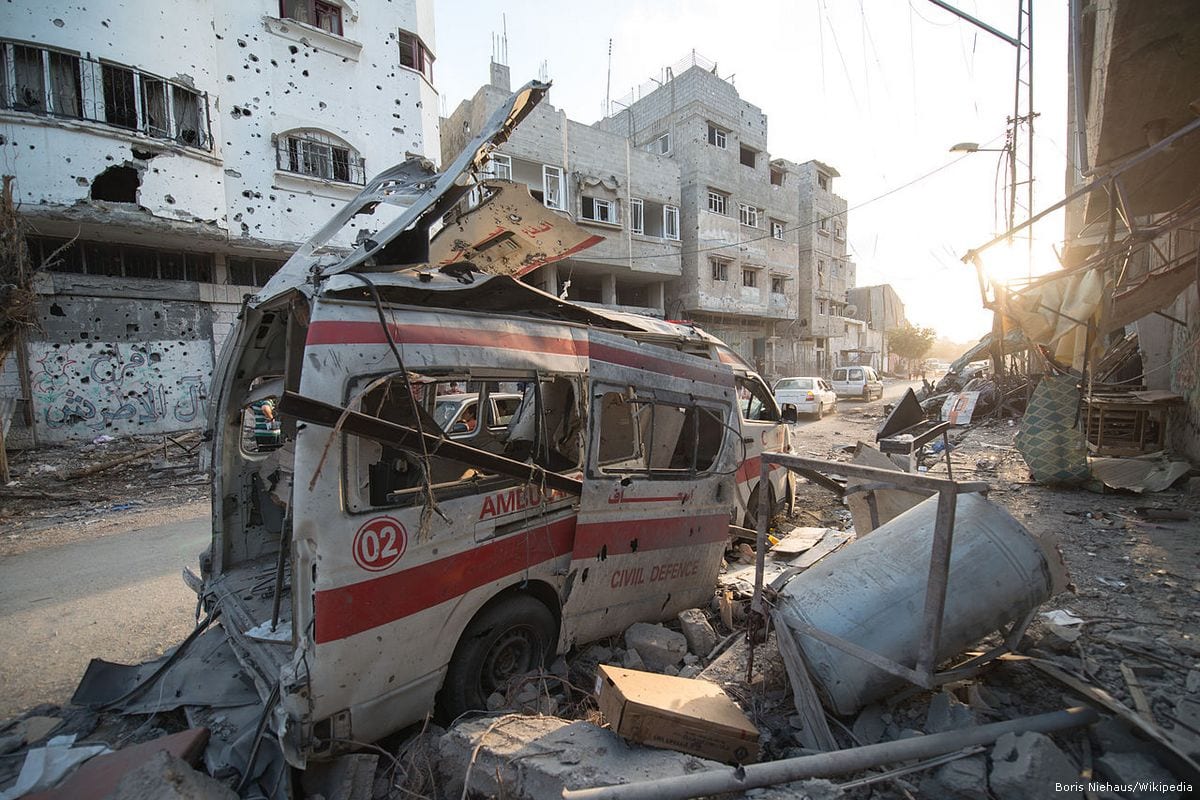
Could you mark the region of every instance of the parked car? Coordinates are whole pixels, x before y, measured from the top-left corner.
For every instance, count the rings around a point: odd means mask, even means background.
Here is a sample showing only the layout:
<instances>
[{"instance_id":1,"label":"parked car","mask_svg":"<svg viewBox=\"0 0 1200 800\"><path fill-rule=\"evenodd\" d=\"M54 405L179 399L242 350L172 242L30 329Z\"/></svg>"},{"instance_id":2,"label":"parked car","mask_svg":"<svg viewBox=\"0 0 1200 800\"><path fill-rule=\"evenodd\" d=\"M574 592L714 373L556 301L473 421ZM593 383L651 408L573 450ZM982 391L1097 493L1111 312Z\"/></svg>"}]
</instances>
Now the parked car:
<instances>
[{"instance_id":1,"label":"parked car","mask_svg":"<svg viewBox=\"0 0 1200 800\"><path fill-rule=\"evenodd\" d=\"M864 366L837 367L833 372L831 384L834 391L838 397L855 397L868 401L883 396L883 384L877 373L872 367Z\"/></svg>"},{"instance_id":2,"label":"parked car","mask_svg":"<svg viewBox=\"0 0 1200 800\"><path fill-rule=\"evenodd\" d=\"M826 381L818 377L789 377L779 380L774 388L776 401L782 409L792 405L798 413L810 414L819 419L828 411L836 411L837 395Z\"/></svg>"}]
</instances>

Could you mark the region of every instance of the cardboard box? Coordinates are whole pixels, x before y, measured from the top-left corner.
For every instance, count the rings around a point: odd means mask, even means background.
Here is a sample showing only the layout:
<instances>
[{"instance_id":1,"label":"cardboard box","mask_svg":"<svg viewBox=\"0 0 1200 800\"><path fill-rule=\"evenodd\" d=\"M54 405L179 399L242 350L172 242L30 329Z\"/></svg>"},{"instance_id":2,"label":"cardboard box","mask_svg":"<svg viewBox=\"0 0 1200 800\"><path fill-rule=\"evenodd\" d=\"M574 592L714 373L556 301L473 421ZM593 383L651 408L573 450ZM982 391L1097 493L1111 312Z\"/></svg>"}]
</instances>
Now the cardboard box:
<instances>
[{"instance_id":1,"label":"cardboard box","mask_svg":"<svg viewBox=\"0 0 1200 800\"><path fill-rule=\"evenodd\" d=\"M757 761L759 732L736 704L728 697L720 686L707 681L663 675L603 665L598 668L596 685L599 707L615 732L635 742L673 750L731 764L745 764Z\"/></svg>"}]
</instances>

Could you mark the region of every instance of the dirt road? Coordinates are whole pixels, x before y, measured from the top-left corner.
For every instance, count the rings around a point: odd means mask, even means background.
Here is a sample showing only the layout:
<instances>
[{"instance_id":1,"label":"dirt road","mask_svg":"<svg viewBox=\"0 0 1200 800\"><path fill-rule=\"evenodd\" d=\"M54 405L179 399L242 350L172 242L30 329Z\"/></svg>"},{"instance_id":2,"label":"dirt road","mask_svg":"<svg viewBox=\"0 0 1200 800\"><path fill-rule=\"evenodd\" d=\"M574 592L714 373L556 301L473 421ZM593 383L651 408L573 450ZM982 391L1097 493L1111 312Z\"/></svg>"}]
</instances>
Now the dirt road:
<instances>
[{"instance_id":1,"label":"dirt road","mask_svg":"<svg viewBox=\"0 0 1200 800\"><path fill-rule=\"evenodd\" d=\"M9 556L0 561L0 676L0 720L42 702L66 703L92 657L132 664L155 656L184 638L191 629L196 598L180 579L183 566L197 570L197 555L209 542L210 520L202 507L188 506L191 518Z\"/></svg>"}]
</instances>

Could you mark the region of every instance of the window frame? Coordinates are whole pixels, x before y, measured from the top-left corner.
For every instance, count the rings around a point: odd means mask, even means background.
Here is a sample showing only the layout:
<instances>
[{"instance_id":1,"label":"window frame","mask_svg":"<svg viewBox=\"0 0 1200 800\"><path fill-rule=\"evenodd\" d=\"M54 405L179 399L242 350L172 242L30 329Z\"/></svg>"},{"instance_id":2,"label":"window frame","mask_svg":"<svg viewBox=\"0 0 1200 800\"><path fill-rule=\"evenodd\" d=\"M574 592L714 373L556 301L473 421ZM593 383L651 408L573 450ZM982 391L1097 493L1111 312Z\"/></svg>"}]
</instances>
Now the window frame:
<instances>
[{"instance_id":1,"label":"window frame","mask_svg":"<svg viewBox=\"0 0 1200 800\"><path fill-rule=\"evenodd\" d=\"M710 277L713 282L718 282L725 283L729 281L728 272L729 266L734 262L730 259L714 256L709 256L710 270Z\"/></svg>"},{"instance_id":2,"label":"window frame","mask_svg":"<svg viewBox=\"0 0 1200 800\"><path fill-rule=\"evenodd\" d=\"M758 277L762 270L760 268L749 266L742 266L742 287L757 289L759 288Z\"/></svg>"},{"instance_id":3,"label":"window frame","mask_svg":"<svg viewBox=\"0 0 1200 800\"><path fill-rule=\"evenodd\" d=\"M629 201L629 225L631 233L644 235L645 226L644 221L644 201L640 198L631 198Z\"/></svg>"},{"instance_id":4,"label":"window frame","mask_svg":"<svg viewBox=\"0 0 1200 800\"><path fill-rule=\"evenodd\" d=\"M771 275L771 294L785 296L786 294L786 285L787 277L783 275Z\"/></svg>"},{"instance_id":5,"label":"window frame","mask_svg":"<svg viewBox=\"0 0 1200 800\"><path fill-rule=\"evenodd\" d=\"M326 0L279 0L279 19L288 20L312 27L334 36L344 37L344 29L343 8L340 4ZM321 25L322 14L333 11L336 22L336 31ZM288 5L296 6L303 5L309 19L304 19L288 14Z\"/></svg>"},{"instance_id":6,"label":"window frame","mask_svg":"<svg viewBox=\"0 0 1200 800\"><path fill-rule=\"evenodd\" d=\"M580 219L601 224L620 225L618 210L619 206L617 201L597 197L589 195L581 195ZM591 206L591 216L587 215L588 206L589 202ZM600 210L604 208L604 218L603 219Z\"/></svg>"},{"instance_id":7,"label":"window frame","mask_svg":"<svg viewBox=\"0 0 1200 800\"><path fill-rule=\"evenodd\" d=\"M772 219L770 222L772 238L779 241L785 241L785 223L781 221Z\"/></svg>"},{"instance_id":8,"label":"window frame","mask_svg":"<svg viewBox=\"0 0 1200 800\"><path fill-rule=\"evenodd\" d=\"M656 155L668 155L672 150L671 134L669 131L660 135L651 141L651 145L650 152Z\"/></svg>"},{"instance_id":9,"label":"window frame","mask_svg":"<svg viewBox=\"0 0 1200 800\"><path fill-rule=\"evenodd\" d=\"M723 216L728 216L728 208L730 195L710 187L707 190L707 212L717 214Z\"/></svg>"},{"instance_id":10,"label":"window frame","mask_svg":"<svg viewBox=\"0 0 1200 800\"><path fill-rule=\"evenodd\" d=\"M399 66L403 69L421 74L432 87L434 80L433 65L437 58L417 33L403 29L398 29L397 39L400 59ZM405 64L403 59L407 48L412 64Z\"/></svg>"},{"instance_id":11,"label":"window frame","mask_svg":"<svg viewBox=\"0 0 1200 800\"><path fill-rule=\"evenodd\" d=\"M711 122L707 122L707 140L710 145L715 146L721 149L727 149L728 139L728 131L718 126Z\"/></svg>"},{"instance_id":12,"label":"window frame","mask_svg":"<svg viewBox=\"0 0 1200 800\"><path fill-rule=\"evenodd\" d=\"M757 158L760 152L753 148L749 147L742 143L739 147L739 161L742 165L752 169L757 169ZM749 163L747 163L747 155L749 155Z\"/></svg>"},{"instance_id":13,"label":"window frame","mask_svg":"<svg viewBox=\"0 0 1200 800\"><path fill-rule=\"evenodd\" d=\"M680 241L680 230L679 207L671 205L663 205L663 229L664 239L675 241ZM672 224L668 224L669 219Z\"/></svg>"},{"instance_id":14,"label":"window frame","mask_svg":"<svg viewBox=\"0 0 1200 800\"><path fill-rule=\"evenodd\" d=\"M364 185L366 172L365 161L357 149L343 140L325 131L310 128L290 131L278 134L276 142L277 170L295 175L349 185ZM310 164L324 164L321 170L302 168Z\"/></svg>"},{"instance_id":15,"label":"window frame","mask_svg":"<svg viewBox=\"0 0 1200 800\"><path fill-rule=\"evenodd\" d=\"M759 210L758 208L749 204L739 203L739 221L741 225L754 228L758 228Z\"/></svg>"},{"instance_id":16,"label":"window frame","mask_svg":"<svg viewBox=\"0 0 1200 800\"><path fill-rule=\"evenodd\" d=\"M562 168L554 165L542 164L543 187L543 204L548 208L561 211L566 211L567 207L565 176ZM551 202L551 196L550 185L551 173L556 174L555 189L558 200L556 204Z\"/></svg>"},{"instance_id":17,"label":"window frame","mask_svg":"<svg viewBox=\"0 0 1200 800\"><path fill-rule=\"evenodd\" d=\"M694 480L700 476L711 474L721 466L730 430L729 408L718 403L642 387L602 385L592 387L590 413L597 422L587 457L587 476L592 479L601 479L616 475L636 475L645 480ZM670 426L671 420L658 421L659 414L673 410L682 413L669 459L671 463L681 454L690 461L687 467L664 466L656 463L668 451L655 449L655 431L658 426ZM700 430L702 414L710 415L711 434L716 436L715 448L702 452L706 463L700 468L702 435ZM605 440L619 446L626 442L631 446L626 452L611 454L604 451ZM628 413L612 417L612 410L628 408ZM610 428L618 419L623 424ZM647 415L643 427L642 414Z\"/></svg>"}]
</instances>

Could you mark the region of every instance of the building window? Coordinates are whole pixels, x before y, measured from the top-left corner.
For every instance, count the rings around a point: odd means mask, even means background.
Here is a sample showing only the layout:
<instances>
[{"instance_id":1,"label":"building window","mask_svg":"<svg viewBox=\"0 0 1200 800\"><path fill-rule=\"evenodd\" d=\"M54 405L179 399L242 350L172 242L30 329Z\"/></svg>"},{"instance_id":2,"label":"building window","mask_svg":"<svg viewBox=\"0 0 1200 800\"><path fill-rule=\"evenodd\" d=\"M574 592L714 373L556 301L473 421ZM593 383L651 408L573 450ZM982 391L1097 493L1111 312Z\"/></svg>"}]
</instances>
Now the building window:
<instances>
[{"instance_id":1,"label":"building window","mask_svg":"<svg viewBox=\"0 0 1200 800\"><path fill-rule=\"evenodd\" d=\"M204 149L210 148L207 130L207 97L189 88L132 68L39 47L0 41L0 108L92 121ZM91 89L85 96L81 89L84 85Z\"/></svg>"},{"instance_id":2,"label":"building window","mask_svg":"<svg viewBox=\"0 0 1200 800\"><path fill-rule=\"evenodd\" d=\"M785 172L782 168L776 167L770 167L770 183L775 186L783 186L784 182Z\"/></svg>"},{"instance_id":3,"label":"building window","mask_svg":"<svg viewBox=\"0 0 1200 800\"><path fill-rule=\"evenodd\" d=\"M644 234L644 205L641 199L634 198L630 200L629 216L630 218L630 229L632 233Z\"/></svg>"},{"instance_id":4,"label":"building window","mask_svg":"<svg viewBox=\"0 0 1200 800\"><path fill-rule=\"evenodd\" d=\"M723 282L728 281L728 271L730 260L714 257L710 257L711 278L715 282Z\"/></svg>"},{"instance_id":5,"label":"building window","mask_svg":"<svg viewBox=\"0 0 1200 800\"><path fill-rule=\"evenodd\" d=\"M834 228L834 237L839 240L844 240L844 229L840 223L835 223Z\"/></svg>"},{"instance_id":6,"label":"building window","mask_svg":"<svg viewBox=\"0 0 1200 800\"><path fill-rule=\"evenodd\" d=\"M315 130L288 134L277 138L277 169L327 180L361 185L365 183L365 162L357 152L347 144L327 134Z\"/></svg>"},{"instance_id":7,"label":"building window","mask_svg":"<svg viewBox=\"0 0 1200 800\"><path fill-rule=\"evenodd\" d=\"M679 209L674 206L666 205L663 210L663 222L664 236L666 239L678 241L680 239L679 222Z\"/></svg>"},{"instance_id":8,"label":"building window","mask_svg":"<svg viewBox=\"0 0 1200 800\"><path fill-rule=\"evenodd\" d=\"M785 294L785 284L786 278L783 276L772 276L771 281L771 293L781 295Z\"/></svg>"},{"instance_id":9,"label":"building window","mask_svg":"<svg viewBox=\"0 0 1200 800\"><path fill-rule=\"evenodd\" d=\"M828 217L822 216L818 218L818 232L827 236L829 233Z\"/></svg>"},{"instance_id":10,"label":"building window","mask_svg":"<svg viewBox=\"0 0 1200 800\"><path fill-rule=\"evenodd\" d=\"M754 150L743 145L740 148L739 158L742 165L752 168L756 167L756 160L757 152Z\"/></svg>"},{"instance_id":11,"label":"building window","mask_svg":"<svg viewBox=\"0 0 1200 800\"><path fill-rule=\"evenodd\" d=\"M493 179L512 180L512 162L511 157L500 154L494 154L490 156L484 171L485 176Z\"/></svg>"},{"instance_id":12,"label":"building window","mask_svg":"<svg viewBox=\"0 0 1200 800\"><path fill-rule=\"evenodd\" d=\"M707 193L708 211L722 215L727 215L728 199L728 195L710 188Z\"/></svg>"},{"instance_id":13,"label":"building window","mask_svg":"<svg viewBox=\"0 0 1200 800\"><path fill-rule=\"evenodd\" d=\"M212 254L153 249L126 245L30 236L26 240L31 258L36 268L49 271L115 277L203 282L213 283L214 259Z\"/></svg>"},{"instance_id":14,"label":"building window","mask_svg":"<svg viewBox=\"0 0 1200 800\"><path fill-rule=\"evenodd\" d=\"M818 299L818 311L820 315L825 315L826 311L826 301L823 299Z\"/></svg>"},{"instance_id":15,"label":"building window","mask_svg":"<svg viewBox=\"0 0 1200 800\"><path fill-rule=\"evenodd\" d=\"M822 173L818 173L818 185L820 189L828 191L829 187L829 178L826 174Z\"/></svg>"},{"instance_id":16,"label":"building window","mask_svg":"<svg viewBox=\"0 0 1200 800\"><path fill-rule=\"evenodd\" d=\"M652 141L648 148L649 152L661 155L665 155L671 152L671 136L669 132L661 135Z\"/></svg>"},{"instance_id":17,"label":"building window","mask_svg":"<svg viewBox=\"0 0 1200 800\"><path fill-rule=\"evenodd\" d=\"M745 204L739 204L739 212L740 224L757 228L758 226L758 209L752 206Z\"/></svg>"},{"instance_id":18,"label":"building window","mask_svg":"<svg viewBox=\"0 0 1200 800\"><path fill-rule=\"evenodd\" d=\"M613 201L597 198L581 196L581 218L592 221L613 224L618 223L617 214L617 206Z\"/></svg>"},{"instance_id":19,"label":"building window","mask_svg":"<svg viewBox=\"0 0 1200 800\"><path fill-rule=\"evenodd\" d=\"M280 18L290 19L307 24L339 36L343 35L342 18L342 10L340 6L319 0L281 0L280 7Z\"/></svg>"},{"instance_id":20,"label":"building window","mask_svg":"<svg viewBox=\"0 0 1200 800\"><path fill-rule=\"evenodd\" d=\"M543 165L543 201L545 206L557 210L566 210L565 186L563 173L561 169L555 166Z\"/></svg>"},{"instance_id":21,"label":"building window","mask_svg":"<svg viewBox=\"0 0 1200 800\"><path fill-rule=\"evenodd\" d=\"M709 143L720 148L725 149L727 145L727 132L711 123L708 123L707 130L707 135Z\"/></svg>"},{"instance_id":22,"label":"building window","mask_svg":"<svg viewBox=\"0 0 1200 800\"><path fill-rule=\"evenodd\" d=\"M771 220L771 228L772 238L783 241L784 239L785 226L783 222L776 220Z\"/></svg>"},{"instance_id":23,"label":"building window","mask_svg":"<svg viewBox=\"0 0 1200 800\"><path fill-rule=\"evenodd\" d=\"M275 260L229 257L227 261L227 271L225 283L230 285L253 286L262 287L281 268L284 262Z\"/></svg>"},{"instance_id":24,"label":"building window","mask_svg":"<svg viewBox=\"0 0 1200 800\"><path fill-rule=\"evenodd\" d=\"M399 34L400 62L402 66L420 72L431 85L433 82L433 68L434 56L417 35L401 30Z\"/></svg>"},{"instance_id":25,"label":"building window","mask_svg":"<svg viewBox=\"0 0 1200 800\"><path fill-rule=\"evenodd\" d=\"M758 285L758 269L744 268L742 271L742 283L744 287L756 288Z\"/></svg>"}]
</instances>

